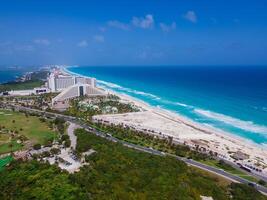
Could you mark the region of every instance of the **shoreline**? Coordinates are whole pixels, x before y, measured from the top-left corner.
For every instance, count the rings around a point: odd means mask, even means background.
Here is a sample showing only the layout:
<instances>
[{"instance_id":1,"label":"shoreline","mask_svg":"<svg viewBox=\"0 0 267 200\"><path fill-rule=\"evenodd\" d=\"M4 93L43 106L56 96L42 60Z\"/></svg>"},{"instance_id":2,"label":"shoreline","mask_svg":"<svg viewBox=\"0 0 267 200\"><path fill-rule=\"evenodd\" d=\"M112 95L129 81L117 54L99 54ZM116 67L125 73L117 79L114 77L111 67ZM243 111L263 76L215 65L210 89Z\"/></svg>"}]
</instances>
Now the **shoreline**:
<instances>
[{"instance_id":1,"label":"shoreline","mask_svg":"<svg viewBox=\"0 0 267 200\"><path fill-rule=\"evenodd\" d=\"M196 122L189 118L181 114L174 111L159 107L150 105L150 104L142 100L124 93L117 92L111 89L108 89L104 87L100 86L103 89L118 96L123 97L129 101L139 104L145 107L150 110L150 109L157 110L160 112L162 112L166 115L170 115L173 117L177 117L182 121L189 126L193 125L192 126L199 129L203 129L203 131L206 131L211 133L216 132L219 134L222 134L222 136L226 136L231 137L237 140L241 140L243 143L244 141L247 143L255 146L262 149L267 150L267 145L261 144L256 143L249 139L241 137L242 136L235 135L229 132L224 131L217 128ZM68 74L84 77L95 78L92 76L88 76L69 71L70 70L66 69L73 66L68 66L62 68L63 71ZM96 80L99 81L104 81L102 80Z\"/></svg>"},{"instance_id":2,"label":"shoreline","mask_svg":"<svg viewBox=\"0 0 267 200\"><path fill-rule=\"evenodd\" d=\"M121 93L108 89L101 87L105 90L110 93L115 94L122 99L132 103L142 108L147 112L148 116L158 121L162 120L162 121L166 120L172 124L177 126L176 129L167 127L167 129L164 129L169 131L167 135L171 135L174 139L178 138L189 143L195 140L204 141L208 141L208 147L214 151L214 152L218 151L221 155L226 156L228 161L234 162L229 152L232 151L236 152L239 151L249 155L249 160L255 160L254 163L258 162L257 158L260 157L264 164L267 165L267 150L266 146L258 144L253 142L248 139L240 137L224 131L218 130L215 128L211 127L195 122L188 118L172 111L165 109L153 106L139 99L126 94ZM135 118L141 117L134 114L118 114L113 116L112 115L104 116L99 117L103 119L114 120L112 123L118 123L124 121L123 117L128 117L125 122L137 127L147 126L147 124L143 123L139 123L134 122ZM66 73L73 75L77 75L85 77L90 77L88 76L84 76L70 71L65 67L61 69ZM155 130L160 130L162 126L158 125L158 129L155 125ZM183 133L176 133L178 129ZM153 129L153 125L149 127ZM141 121L145 119L140 118ZM118 116L121 115L121 118Z\"/></svg>"}]
</instances>

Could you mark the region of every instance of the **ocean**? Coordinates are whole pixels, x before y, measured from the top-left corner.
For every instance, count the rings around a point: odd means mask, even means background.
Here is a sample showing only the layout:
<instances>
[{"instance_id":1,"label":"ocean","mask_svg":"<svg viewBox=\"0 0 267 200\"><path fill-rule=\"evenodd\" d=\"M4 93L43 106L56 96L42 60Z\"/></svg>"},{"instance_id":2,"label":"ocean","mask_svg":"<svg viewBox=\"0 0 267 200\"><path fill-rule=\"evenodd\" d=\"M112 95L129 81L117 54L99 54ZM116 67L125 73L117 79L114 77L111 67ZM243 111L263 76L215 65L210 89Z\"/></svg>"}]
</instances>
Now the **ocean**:
<instances>
[{"instance_id":1,"label":"ocean","mask_svg":"<svg viewBox=\"0 0 267 200\"><path fill-rule=\"evenodd\" d=\"M198 66L190 67L161 66L137 67L114 66L104 67L85 66L83 67L69 67L68 71L85 76L94 77L98 80L98 85L142 100L151 105L172 111L184 116L198 123L221 130L254 142L260 145L267 145L267 67L248 67L244 66L232 67L215 66L211 67Z\"/></svg>"},{"instance_id":2,"label":"ocean","mask_svg":"<svg viewBox=\"0 0 267 200\"><path fill-rule=\"evenodd\" d=\"M23 75L23 71L19 70L1 70L0 68L0 84L3 83L10 82L8 81L13 81L18 77L22 75Z\"/></svg>"}]
</instances>

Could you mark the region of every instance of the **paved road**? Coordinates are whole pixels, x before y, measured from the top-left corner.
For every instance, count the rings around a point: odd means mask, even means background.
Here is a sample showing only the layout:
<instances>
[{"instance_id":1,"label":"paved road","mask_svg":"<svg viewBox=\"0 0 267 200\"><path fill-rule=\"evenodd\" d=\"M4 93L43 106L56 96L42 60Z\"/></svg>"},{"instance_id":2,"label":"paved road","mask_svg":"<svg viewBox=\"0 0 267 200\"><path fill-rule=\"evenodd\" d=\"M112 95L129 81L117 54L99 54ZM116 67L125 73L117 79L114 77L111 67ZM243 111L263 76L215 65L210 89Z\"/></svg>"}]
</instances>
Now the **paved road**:
<instances>
[{"instance_id":1,"label":"paved road","mask_svg":"<svg viewBox=\"0 0 267 200\"><path fill-rule=\"evenodd\" d=\"M76 149L77 138L75 134L74 135L74 130L78 128L80 128L80 126L79 126L74 123L70 123L70 125L68 127L67 132L70 138L71 144L70 148L71 147L74 149Z\"/></svg>"},{"instance_id":2,"label":"paved road","mask_svg":"<svg viewBox=\"0 0 267 200\"><path fill-rule=\"evenodd\" d=\"M38 110L25 107L15 106L11 106L19 110L23 111L27 111L35 113L44 114L45 116L52 117L56 117L64 119L65 121L69 121L73 123L77 124L83 128L89 130L95 134L99 136L107 139L114 142L118 142L130 148L133 148L138 150L156 155L164 156L166 155L174 157L179 160L184 162L189 165L196 167L209 172L222 176L227 179L231 181L238 182L245 184L253 184L256 189L261 192L267 195L267 188L257 184L258 183L251 182L247 180L229 173L220 169L210 166L204 164L193 160L182 157L176 156L177 155L167 154L166 153L153 149L144 147L126 142L113 137L112 136L111 134L104 133L97 130L80 121L74 117L64 115L55 113L46 112Z\"/></svg>"}]
</instances>

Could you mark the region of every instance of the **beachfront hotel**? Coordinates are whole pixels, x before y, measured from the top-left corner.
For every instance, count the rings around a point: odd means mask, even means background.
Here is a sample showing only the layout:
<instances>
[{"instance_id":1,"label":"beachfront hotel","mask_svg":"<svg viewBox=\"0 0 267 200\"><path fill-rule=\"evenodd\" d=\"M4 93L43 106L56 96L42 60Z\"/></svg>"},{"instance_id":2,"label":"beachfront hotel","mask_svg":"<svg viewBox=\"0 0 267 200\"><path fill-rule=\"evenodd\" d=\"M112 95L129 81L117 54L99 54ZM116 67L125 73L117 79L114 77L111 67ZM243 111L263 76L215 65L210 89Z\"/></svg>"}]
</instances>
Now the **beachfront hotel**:
<instances>
[{"instance_id":1,"label":"beachfront hotel","mask_svg":"<svg viewBox=\"0 0 267 200\"><path fill-rule=\"evenodd\" d=\"M78 83L78 84L73 85L64 90L58 95L54 98L52 100L52 105L53 109L60 110L64 110L68 108L69 106L69 100L75 98L82 96L92 97L101 96L106 96L106 95L105 91L91 85L87 84Z\"/></svg>"},{"instance_id":2,"label":"beachfront hotel","mask_svg":"<svg viewBox=\"0 0 267 200\"><path fill-rule=\"evenodd\" d=\"M96 80L93 78L88 78L76 76L73 76L66 74L59 70L55 70L49 75L48 79L47 84L48 82L48 88L49 88L51 92L58 92L62 91L67 88L74 85L79 84L87 84L93 87L96 87Z\"/></svg>"}]
</instances>

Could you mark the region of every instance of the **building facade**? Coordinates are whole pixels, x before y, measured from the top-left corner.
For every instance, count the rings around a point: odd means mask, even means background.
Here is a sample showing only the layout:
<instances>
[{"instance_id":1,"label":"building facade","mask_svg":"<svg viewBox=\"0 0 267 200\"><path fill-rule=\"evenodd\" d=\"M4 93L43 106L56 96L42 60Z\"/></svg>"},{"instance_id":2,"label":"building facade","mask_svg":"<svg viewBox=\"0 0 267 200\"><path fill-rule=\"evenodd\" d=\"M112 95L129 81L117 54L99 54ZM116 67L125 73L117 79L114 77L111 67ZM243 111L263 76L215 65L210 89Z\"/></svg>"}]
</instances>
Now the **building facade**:
<instances>
[{"instance_id":1,"label":"building facade","mask_svg":"<svg viewBox=\"0 0 267 200\"><path fill-rule=\"evenodd\" d=\"M105 91L102 90L92 86L88 84L83 84L79 83L69 87L61 92L59 95L52 99L52 108L58 110L64 110L68 108L69 106L69 100L75 98L82 96L106 96L106 95Z\"/></svg>"},{"instance_id":2,"label":"building facade","mask_svg":"<svg viewBox=\"0 0 267 200\"><path fill-rule=\"evenodd\" d=\"M48 88L49 88L51 92L59 92L71 86L78 84L87 84L93 86L91 87L96 87L96 80L93 78L88 78L75 76L63 75L64 74L51 73L49 77L48 78Z\"/></svg>"}]
</instances>

